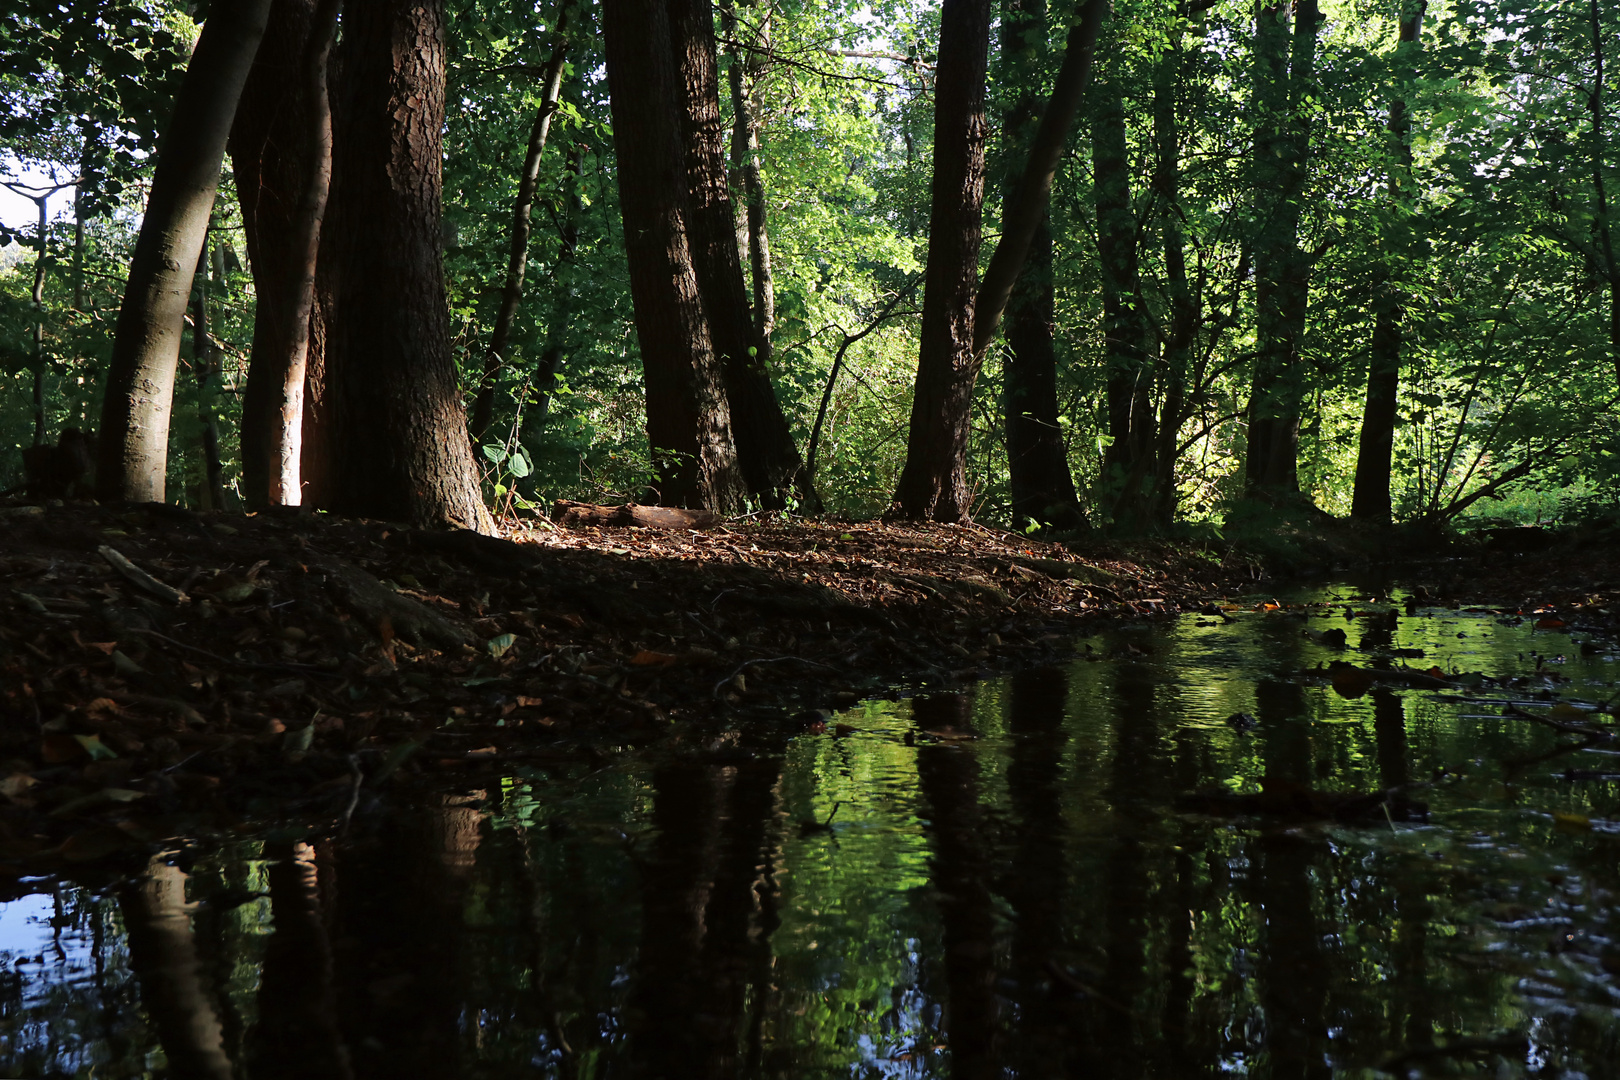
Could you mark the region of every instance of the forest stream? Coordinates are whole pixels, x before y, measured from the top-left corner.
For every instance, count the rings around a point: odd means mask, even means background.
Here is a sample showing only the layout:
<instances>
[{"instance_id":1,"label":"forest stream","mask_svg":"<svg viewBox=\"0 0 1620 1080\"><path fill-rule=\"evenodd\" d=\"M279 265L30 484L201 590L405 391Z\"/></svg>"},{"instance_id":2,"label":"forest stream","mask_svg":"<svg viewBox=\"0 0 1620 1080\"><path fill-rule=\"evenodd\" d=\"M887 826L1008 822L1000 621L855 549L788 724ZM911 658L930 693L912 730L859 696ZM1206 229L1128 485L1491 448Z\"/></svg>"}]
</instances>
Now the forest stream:
<instances>
[{"instance_id":1,"label":"forest stream","mask_svg":"<svg viewBox=\"0 0 1620 1080\"><path fill-rule=\"evenodd\" d=\"M0 908L0 1075L42 1077L936 1077L1587 1077L1620 1077L1620 748L1598 707L1620 688L1615 646L1531 613L1423 607L1405 591L1336 583L1199 615L1116 624L1085 640L1074 661L979 683L960 693L868 702L789 735L778 726L720 750L648 750L609 763L505 768L481 788L412 809L360 812L344 835L261 834L166 853L135 881L22 878Z\"/></svg>"}]
</instances>

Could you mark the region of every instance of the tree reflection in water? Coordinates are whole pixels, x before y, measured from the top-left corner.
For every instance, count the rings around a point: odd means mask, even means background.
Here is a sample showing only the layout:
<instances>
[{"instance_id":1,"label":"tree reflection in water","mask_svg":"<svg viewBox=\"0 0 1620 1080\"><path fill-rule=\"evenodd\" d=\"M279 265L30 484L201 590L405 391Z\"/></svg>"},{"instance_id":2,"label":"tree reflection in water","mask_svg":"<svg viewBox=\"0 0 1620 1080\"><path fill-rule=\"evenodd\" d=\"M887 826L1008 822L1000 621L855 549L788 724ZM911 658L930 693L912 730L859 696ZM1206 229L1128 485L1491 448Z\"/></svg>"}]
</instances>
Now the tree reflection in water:
<instances>
[{"instance_id":1,"label":"tree reflection in water","mask_svg":"<svg viewBox=\"0 0 1620 1080\"><path fill-rule=\"evenodd\" d=\"M1553 822L1616 818L1620 787L1609 781L1566 781L1556 768L1612 769L1612 756L1568 749L1561 734L1433 694L1380 689L1349 699L1299 672L1339 655L1306 641L1299 619L1258 615L1232 626L1123 629L1080 663L903 702L871 702L829 734L787 734L769 724L728 737L725 751L663 750L600 770L561 768L495 777L481 791L357 819L344 840L242 842L152 865L137 881L101 887L19 883L1 907L0 1075L141 1074L218 1078L518 1077L613 1078L986 1077L1205 1078L1232 1071L1263 1080L1371 1079L1380 1063L1421 1073L1618 1080L1614 898L1620 889L1611 834ZM1179 794L1214 787L1253 793L1265 780L1344 790L1410 786L1435 807L1432 824L1351 826L1284 818L1221 819L1176 811ZM1372 642L1426 650L1426 664L1516 674L1529 629L1408 617ZM1613 678L1601 659L1578 657L1561 669L1595 698ZM1251 733L1223 722L1236 711L1259 718Z\"/></svg>"}]
</instances>

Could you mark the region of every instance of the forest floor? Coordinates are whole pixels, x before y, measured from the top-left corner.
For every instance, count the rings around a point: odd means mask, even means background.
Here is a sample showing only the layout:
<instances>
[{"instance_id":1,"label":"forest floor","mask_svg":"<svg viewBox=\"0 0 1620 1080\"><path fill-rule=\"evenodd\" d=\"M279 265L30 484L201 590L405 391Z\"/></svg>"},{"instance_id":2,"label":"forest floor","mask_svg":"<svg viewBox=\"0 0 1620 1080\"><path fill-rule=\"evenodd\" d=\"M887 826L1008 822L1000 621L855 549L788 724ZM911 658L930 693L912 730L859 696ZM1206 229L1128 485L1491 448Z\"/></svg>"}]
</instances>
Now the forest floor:
<instances>
[{"instance_id":1,"label":"forest floor","mask_svg":"<svg viewBox=\"0 0 1620 1080\"><path fill-rule=\"evenodd\" d=\"M1077 631L1100 620L1176 615L1255 588L1261 569L1251 561L1168 545L1068 547L976 526L916 526L828 521L730 522L702 530L530 524L501 539L292 512L250 516L201 514L168 505L109 506L0 504L0 874L33 875L64 864L117 863L183 836L253 827L275 819L341 823L387 786L473 786L511 766L603 766L622 748L656 742L719 760L748 754L749 730L826 732L833 710L897 689L941 688L1071 655ZM1489 587L1494 599L1612 611L1594 582L1620 582L1607 549L1578 563L1521 558L1492 575L1457 567L1435 593L1464 599L1469 587Z\"/></svg>"}]
</instances>

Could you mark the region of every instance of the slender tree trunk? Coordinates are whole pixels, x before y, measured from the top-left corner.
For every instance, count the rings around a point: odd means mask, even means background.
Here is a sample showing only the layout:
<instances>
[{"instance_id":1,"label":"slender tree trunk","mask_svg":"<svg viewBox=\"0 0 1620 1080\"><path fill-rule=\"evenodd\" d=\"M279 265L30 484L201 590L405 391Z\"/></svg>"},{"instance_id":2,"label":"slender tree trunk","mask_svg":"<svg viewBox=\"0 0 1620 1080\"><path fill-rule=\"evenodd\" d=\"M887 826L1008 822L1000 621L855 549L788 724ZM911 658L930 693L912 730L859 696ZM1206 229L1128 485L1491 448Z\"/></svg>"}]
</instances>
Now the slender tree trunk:
<instances>
[{"instance_id":1,"label":"slender tree trunk","mask_svg":"<svg viewBox=\"0 0 1620 1080\"><path fill-rule=\"evenodd\" d=\"M566 165L568 190L558 258L553 276L553 295L544 348L535 373L533 383L535 398L522 419L521 438L525 446L533 448L546 423L554 396L558 375L565 357L572 304L571 292L575 273L580 220L584 208L580 195L580 181L584 144L576 140L570 149Z\"/></svg>"},{"instance_id":2,"label":"slender tree trunk","mask_svg":"<svg viewBox=\"0 0 1620 1080\"><path fill-rule=\"evenodd\" d=\"M1103 458L1105 484L1114 488L1152 466L1144 460L1152 448L1152 420L1147 414L1147 392L1152 382L1152 362L1149 352L1149 330L1142 301L1136 218L1131 198L1123 97L1119 83L1109 80L1093 87L1092 145L1105 338L1106 387L1105 392L1107 430L1112 440ZM1116 517L1136 501L1138 491L1119 490Z\"/></svg>"},{"instance_id":3,"label":"slender tree trunk","mask_svg":"<svg viewBox=\"0 0 1620 1080\"><path fill-rule=\"evenodd\" d=\"M211 334L209 293L210 277L209 251L206 240L194 276L193 326L193 373L197 384L200 445L204 467L199 500L202 509L219 510L224 508L223 468L220 456L218 420L214 410L219 370L219 351Z\"/></svg>"},{"instance_id":4,"label":"slender tree trunk","mask_svg":"<svg viewBox=\"0 0 1620 1080\"><path fill-rule=\"evenodd\" d=\"M754 48L744 61L735 45L728 75L734 118L731 148L733 187L743 190L747 204L738 233L739 249L748 255L753 290L753 318L759 363L767 370L771 368L775 309L774 283L769 245L764 184L760 161L757 119L759 108L758 89L771 47L770 29L771 11L766 7L758 10L760 21L755 33ZM731 0L721 0L722 23L729 38L736 39L741 30ZM750 86L745 89L745 76Z\"/></svg>"},{"instance_id":5,"label":"slender tree trunk","mask_svg":"<svg viewBox=\"0 0 1620 1080\"><path fill-rule=\"evenodd\" d=\"M332 244L334 288L327 325L325 381L331 409L331 455L342 467L333 473L327 510L427 525L450 523L488 533L492 525L478 486L451 347L441 247L442 145L445 99L445 29L443 0L378 0L349 10L344 22L349 99L334 139L332 203L341 208L342 227Z\"/></svg>"},{"instance_id":6,"label":"slender tree trunk","mask_svg":"<svg viewBox=\"0 0 1620 1080\"><path fill-rule=\"evenodd\" d=\"M710 0L670 0L668 7L674 57L684 105L682 112L687 190L686 218L693 262L729 402L738 461L749 495L769 510L785 506L790 492L815 505L789 425L776 397L753 322L737 244L734 209L727 174L726 132L720 110L714 16Z\"/></svg>"},{"instance_id":7,"label":"slender tree trunk","mask_svg":"<svg viewBox=\"0 0 1620 1080\"><path fill-rule=\"evenodd\" d=\"M32 407L34 423L33 446L44 445L46 434L44 331L44 288L48 239L48 195L33 197L38 213L37 246L31 302L34 315L32 362Z\"/></svg>"},{"instance_id":8,"label":"slender tree trunk","mask_svg":"<svg viewBox=\"0 0 1620 1080\"><path fill-rule=\"evenodd\" d=\"M934 175L918 367L910 421L906 461L896 489L891 513L904 518L959 522L968 520L972 504L966 473L972 393L982 354L975 350L974 311L985 174L986 115L985 102L991 0L944 0L935 88Z\"/></svg>"},{"instance_id":9,"label":"slender tree trunk","mask_svg":"<svg viewBox=\"0 0 1620 1080\"><path fill-rule=\"evenodd\" d=\"M1179 32L1156 66L1154 88L1155 198L1170 306L1169 331L1163 347L1163 394L1157 430L1156 469L1148 507L1150 525L1167 529L1173 521L1178 501L1175 471L1181 426L1186 422L1186 383L1200 318L1188 275L1181 215L1180 182L1181 141L1175 97L1183 61Z\"/></svg>"},{"instance_id":10,"label":"slender tree trunk","mask_svg":"<svg viewBox=\"0 0 1620 1080\"><path fill-rule=\"evenodd\" d=\"M1300 0L1294 5L1292 35L1286 7L1259 0L1255 44L1255 102L1259 126L1254 149L1254 189L1260 197L1262 221L1255 255L1257 316L1255 368L1249 408L1249 435L1246 459L1247 487L1252 493L1295 494L1299 491L1297 465L1300 418L1306 378L1302 357L1310 265L1297 243L1309 163L1308 93L1314 83L1316 37L1321 18L1318 0Z\"/></svg>"},{"instance_id":11,"label":"slender tree trunk","mask_svg":"<svg viewBox=\"0 0 1620 1080\"><path fill-rule=\"evenodd\" d=\"M1409 209L1412 157L1409 114L1404 87L1397 89L1390 105L1388 127L1394 147L1389 176L1390 221L1385 262L1375 278L1375 315L1363 416L1361 424L1351 512L1352 519L1388 524L1391 517L1391 480L1394 434L1397 418L1403 330L1407 299L1399 283L1410 259L1410 229L1406 222ZM1397 57L1418 42L1427 0L1412 0L1401 14Z\"/></svg>"},{"instance_id":12,"label":"slender tree trunk","mask_svg":"<svg viewBox=\"0 0 1620 1080\"><path fill-rule=\"evenodd\" d=\"M745 490L732 433L730 410L700 291L684 210L687 187L681 142L681 86L675 68L668 13L663 5L644 6L629 0L603 0L602 25L619 172L620 197L632 295L646 387L647 430L655 474L654 496L663 504L732 512L741 507Z\"/></svg>"},{"instance_id":13,"label":"slender tree trunk","mask_svg":"<svg viewBox=\"0 0 1620 1080\"><path fill-rule=\"evenodd\" d=\"M267 21L270 0L243 0L212 9L193 53L157 157L156 171L132 260L110 362L99 439L98 495L104 500L163 501L165 490L168 434L179 347L194 266L203 243L234 113Z\"/></svg>"},{"instance_id":14,"label":"slender tree trunk","mask_svg":"<svg viewBox=\"0 0 1620 1080\"><path fill-rule=\"evenodd\" d=\"M1620 261L1617 257L1610 218L1605 176L1606 159L1608 151L1604 129L1605 109L1604 105L1605 59L1599 0L1589 0L1589 15L1594 67L1594 80L1588 103L1592 119L1592 168L1595 202L1595 215L1600 251L1603 258L1609 294L1609 329L1611 361L1620 380Z\"/></svg>"},{"instance_id":15,"label":"slender tree trunk","mask_svg":"<svg viewBox=\"0 0 1620 1080\"><path fill-rule=\"evenodd\" d=\"M1024 264L1007 303L1006 330L1007 350L1003 364L1004 410L1011 501L1015 527L1023 528L1031 523L1063 529L1079 529L1085 524L1068 465L1066 448L1058 419L1056 356L1054 344L1055 296L1053 277L1053 244L1049 211L1041 214L1030 239ZM1009 152L1002 182L1004 231L1018 202L1021 174L1015 171L1029 155L1043 105L1037 93L1047 33L1046 0L1001 0L1000 49L1004 85L1018 88L1003 120ZM982 284L976 306L976 338L987 317L986 287Z\"/></svg>"},{"instance_id":16,"label":"slender tree trunk","mask_svg":"<svg viewBox=\"0 0 1620 1080\"><path fill-rule=\"evenodd\" d=\"M548 139L551 122L559 106L570 33L569 18L572 0L558 0L551 52L544 69L542 102L531 126L525 159L515 202L505 281L500 304L484 358L482 376L472 411L469 427L474 445L481 442L490 424L499 374L508 357L511 332L521 301L528 256L532 210L539 177L540 166Z\"/></svg>"}]
</instances>

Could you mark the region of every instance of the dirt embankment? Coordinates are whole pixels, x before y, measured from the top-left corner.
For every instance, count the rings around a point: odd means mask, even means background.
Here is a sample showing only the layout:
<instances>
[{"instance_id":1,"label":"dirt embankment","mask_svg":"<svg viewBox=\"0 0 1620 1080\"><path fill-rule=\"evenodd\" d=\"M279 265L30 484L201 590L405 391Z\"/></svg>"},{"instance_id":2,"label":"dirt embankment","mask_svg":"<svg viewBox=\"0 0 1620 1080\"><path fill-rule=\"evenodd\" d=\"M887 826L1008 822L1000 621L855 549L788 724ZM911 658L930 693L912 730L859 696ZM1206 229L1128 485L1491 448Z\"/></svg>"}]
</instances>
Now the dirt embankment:
<instances>
[{"instance_id":1,"label":"dirt embankment","mask_svg":"<svg viewBox=\"0 0 1620 1080\"><path fill-rule=\"evenodd\" d=\"M723 753L727 731L746 724L815 725L814 708L837 707L897 686L946 685L1063 656L1069 633L1087 619L1174 614L1226 590L1229 576L1208 557L1144 548L1135 558L1090 554L978 527L918 527L830 522L732 523L696 530L625 526L537 527L500 539L303 514L208 515L160 505L121 507L0 505L0 864L20 873L46 859L86 859L159 840L201 817L226 825L289 812L343 816L361 794L409 777L607 756L615 748L676 736Z\"/></svg>"}]
</instances>

